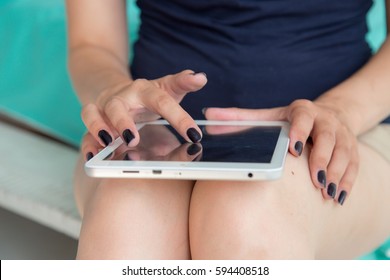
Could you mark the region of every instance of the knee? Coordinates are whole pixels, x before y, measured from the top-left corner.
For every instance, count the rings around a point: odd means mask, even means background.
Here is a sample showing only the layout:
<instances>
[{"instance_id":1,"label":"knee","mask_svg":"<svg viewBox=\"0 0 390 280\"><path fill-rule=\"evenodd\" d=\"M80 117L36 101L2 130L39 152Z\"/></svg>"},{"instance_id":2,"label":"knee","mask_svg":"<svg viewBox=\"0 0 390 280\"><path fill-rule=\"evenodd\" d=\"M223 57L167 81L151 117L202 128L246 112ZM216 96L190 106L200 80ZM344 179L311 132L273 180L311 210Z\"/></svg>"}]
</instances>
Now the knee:
<instances>
[{"instance_id":1,"label":"knee","mask_svg":"<svg viewBox=\"0 0 390 280\"><path fill-rule=\"evenodd\" d=\"M207 186L195 190L193 197L195 204L191 204L190 217L190 241L192 257L200 259L295 259L299 258L310 259L314 257L311 252L310 243L305 227L299 227L303 223L284 207L276 189L269 191L265 183L261 186L251 186L249 190L245 186L229 185L221 186Z\"/></svg>"}]
</instances>

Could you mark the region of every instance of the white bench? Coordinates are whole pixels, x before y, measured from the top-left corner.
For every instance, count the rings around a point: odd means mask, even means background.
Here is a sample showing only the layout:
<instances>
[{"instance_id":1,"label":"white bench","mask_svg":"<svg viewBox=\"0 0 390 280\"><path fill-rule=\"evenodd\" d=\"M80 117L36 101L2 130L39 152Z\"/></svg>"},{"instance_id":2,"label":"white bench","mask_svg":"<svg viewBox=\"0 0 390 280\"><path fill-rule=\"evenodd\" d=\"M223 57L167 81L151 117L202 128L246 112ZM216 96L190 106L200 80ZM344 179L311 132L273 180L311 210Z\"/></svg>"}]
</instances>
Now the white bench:
<instances>
[{"instance_id":1,"label":"white bench","mask_svg":"<svg viewBox=\"0 0 390 280\"><path fill-rule=\"evenodd\" d=\"M78 239L81 223L73 196L72 177L78 153L76 149L18 127L0 121L0 207L18 214L74 238Z\"/></svg>"}]
</instances>

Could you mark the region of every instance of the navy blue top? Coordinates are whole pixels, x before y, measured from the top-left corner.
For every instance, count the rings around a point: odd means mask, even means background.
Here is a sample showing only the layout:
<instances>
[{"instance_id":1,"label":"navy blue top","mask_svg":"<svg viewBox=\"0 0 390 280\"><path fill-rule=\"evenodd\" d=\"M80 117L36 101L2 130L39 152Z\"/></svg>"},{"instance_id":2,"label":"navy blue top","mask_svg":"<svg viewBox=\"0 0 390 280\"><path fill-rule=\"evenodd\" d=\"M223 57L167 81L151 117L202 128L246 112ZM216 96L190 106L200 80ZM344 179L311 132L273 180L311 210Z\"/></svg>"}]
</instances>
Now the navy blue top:
<instances>
[{"instance_id":1,"label":"navy blue top","mask_svg":"<svg viewBox=\"0 0 390 280\"><path fill-rule=\"evenodd\" d=\"M181 104L195 119L203 119L201 108L215 106L221 107L264 108L287 105L296 99L304 98L312 100L347 78L367 62L371 55L371 51L365 39L367 31L366 14L372 4L371 0L194 0L138 0L137 3L141 10L141 24L139 32L139 38L134 47L134 59L131 67L132 77L152 79L187 69L205 72L208 78L208 84L198 92L187 95Z\"/></svg>"}]
</instances>

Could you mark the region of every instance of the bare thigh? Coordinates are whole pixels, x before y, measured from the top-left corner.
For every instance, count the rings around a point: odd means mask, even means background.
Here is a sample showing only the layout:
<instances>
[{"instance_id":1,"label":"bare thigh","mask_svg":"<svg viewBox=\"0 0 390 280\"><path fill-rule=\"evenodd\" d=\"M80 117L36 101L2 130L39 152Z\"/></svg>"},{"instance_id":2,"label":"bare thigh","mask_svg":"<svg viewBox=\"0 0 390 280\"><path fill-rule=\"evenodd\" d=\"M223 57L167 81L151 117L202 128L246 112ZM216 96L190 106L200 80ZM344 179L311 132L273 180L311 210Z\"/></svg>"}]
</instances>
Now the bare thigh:
<instances>
[{"instance_id":1,"label":"bare thigh","mask_svg":"<svg viewBox=\"0 0 390 280\"><path fill-rule=\"evenodd\" d=\"M354 258L375 248L390 235L389 217L390 213L390 164L378 153L364 144L359 144L359 150L361 161L359 175L352 191L342 207L332 200L324 200L320 191L313 186L308 172L308 150L299 158L288 155L282 180L258 182L198 181L194 188L191 201L190 216L190 241L193 258L221 259L236 258L299 259L322 258Z\"/></svg>"},{"instance_id":2,"label":"bare thigh","mask_svg":"<svg viewBox=\"0 0 390 280\"><path fill-rule=\"evenodd\" d=\"M186 259L190 258L188 235L188 219L189 203L193 185L192 181L109 179L93 179L86 176L83 169L83 159L80 158L75 174L75 194L77 204L83 219L79 242L77 258L86 259Z\"/></svg>"}]
</instances>

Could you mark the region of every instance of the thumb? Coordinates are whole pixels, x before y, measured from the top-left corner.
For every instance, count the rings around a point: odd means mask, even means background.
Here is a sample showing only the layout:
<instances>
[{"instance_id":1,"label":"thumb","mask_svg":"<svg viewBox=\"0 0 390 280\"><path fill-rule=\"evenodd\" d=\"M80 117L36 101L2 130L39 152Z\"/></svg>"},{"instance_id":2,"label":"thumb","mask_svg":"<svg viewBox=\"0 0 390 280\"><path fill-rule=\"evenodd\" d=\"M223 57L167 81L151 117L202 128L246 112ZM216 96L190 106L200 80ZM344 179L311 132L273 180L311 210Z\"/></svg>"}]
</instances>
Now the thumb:
<instances>
[{"instance_id":1,"label":"thumb","mask_svg":"<svg viewBox=\"0 0 390 280\"><path fill-rule=\"evenodd\" d=\"M187 92L192 92L197 91L204 87L207 82L207 78L206 74L202 72L198 73L194 73L194 71L190 70L185 70L176 74L164 76L164 77L155 80L153 81L157 83L158 87L166 91L173 97L181 100Z\"/></svg>"},{"instance_id":2,"label":"thumb","mask_svg":"<svg viewBox=\"0 0 390 280\"><path fill-rule=\"evenodd\" d=\"M250 120L273 121L285 120L285 113L286 107L276 107L278 108L266 109L252 109L230 108L205 108L204 113L206 119L213 120Z\"/></svg>"}]
</instances>

